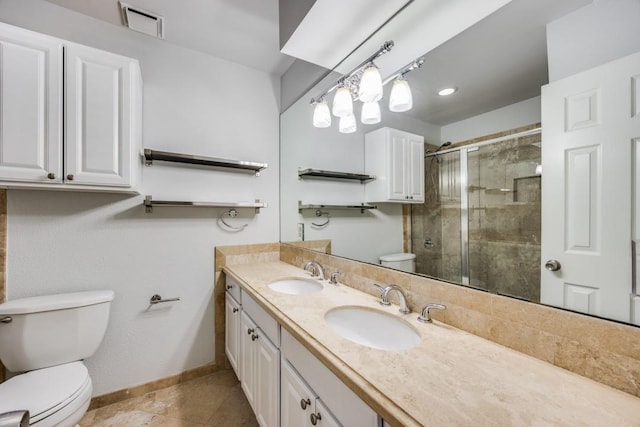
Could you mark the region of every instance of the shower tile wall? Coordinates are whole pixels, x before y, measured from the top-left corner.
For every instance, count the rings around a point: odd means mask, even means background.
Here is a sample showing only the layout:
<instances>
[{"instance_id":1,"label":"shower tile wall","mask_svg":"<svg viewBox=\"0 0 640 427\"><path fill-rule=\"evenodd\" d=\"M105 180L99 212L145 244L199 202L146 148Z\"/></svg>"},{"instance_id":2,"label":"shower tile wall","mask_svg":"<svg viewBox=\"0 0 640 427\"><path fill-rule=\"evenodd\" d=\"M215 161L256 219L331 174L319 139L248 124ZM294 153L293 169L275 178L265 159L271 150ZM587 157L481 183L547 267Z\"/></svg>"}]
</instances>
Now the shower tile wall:
<instances>
[{"instance_id":1,"label":"shower tile wall","mask_svg":"<svg viewBox=\"0 0 640 427\"><path fill-rule=\"evenodd\" d=\"M536 174L536 167L540 162L540 134L490 144L468 154L469 254L470 286L533 301L540 301L540 232L541 228L540 191L540 176ZM416 267L417 272L457 283L461 283L460 188L459 152L452 152L434 157L427 157L425 162L426 184L426 203L422 206L416 206L412 211L412 231L413 251L417 254ZM428 237L433 245L423 244Z\"/></svg>"}]
</instances>

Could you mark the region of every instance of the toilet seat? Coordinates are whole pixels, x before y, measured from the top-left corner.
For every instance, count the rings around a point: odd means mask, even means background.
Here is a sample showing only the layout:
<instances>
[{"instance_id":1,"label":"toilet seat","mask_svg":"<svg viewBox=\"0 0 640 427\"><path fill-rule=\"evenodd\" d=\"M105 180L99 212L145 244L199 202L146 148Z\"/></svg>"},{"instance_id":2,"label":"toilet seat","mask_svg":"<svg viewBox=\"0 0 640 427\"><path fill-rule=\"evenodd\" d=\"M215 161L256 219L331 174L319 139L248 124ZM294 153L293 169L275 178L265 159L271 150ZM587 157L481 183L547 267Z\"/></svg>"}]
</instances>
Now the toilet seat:
<instances>
[{"instance_id":1,"label":"toilet seat","mask_svg":"<svg viewBox=\"0 0 640 427\"><path fill-rule=\"evenodd\" d=\"M18 410L30 410L30 424L49 425L47 418L55 419L56 423L67 418L82 408L81 417L89 402L92 390L92 383L85 366L81 361L77 361L61 365L32 371L13 377L4 383L0 384L0 413Z\"/></svg>"}]
</instances>

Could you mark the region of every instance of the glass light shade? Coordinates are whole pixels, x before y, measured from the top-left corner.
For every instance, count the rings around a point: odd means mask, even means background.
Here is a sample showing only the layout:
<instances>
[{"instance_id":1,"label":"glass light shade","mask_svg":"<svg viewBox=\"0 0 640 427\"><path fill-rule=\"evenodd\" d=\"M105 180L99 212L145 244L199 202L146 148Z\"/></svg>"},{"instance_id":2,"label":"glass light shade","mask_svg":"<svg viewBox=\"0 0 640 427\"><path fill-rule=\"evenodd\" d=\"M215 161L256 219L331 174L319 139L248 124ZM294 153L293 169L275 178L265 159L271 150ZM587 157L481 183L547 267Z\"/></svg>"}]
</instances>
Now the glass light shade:
<instances>
[{"instance_id":1,"label":"glass light shade","mask_svg":"<svg viewBox=\"0 0 640 427\"><path fill-rule=\"evenodd\" d=\"M363 104L362 108L361 117L361 122L364 124L378 124L381 120L381 111L378 102L369 102Z\"/></svg>"},{"instance_id":2,"label":"glass light shade","mask_svg":"<svg viewBox=\"0 0 640 427\"><path fill-rule=\"evenodd\" d=\"M389 103L389 107L390 111L397 112L403 112L407 111L411 109L413 105L412 100L412 96L410 88L407 80L403 78L397 78L394 82L390 96Z\"/></svg>"},{"instance_id":3,"label":"glass light shade","mask_svg":"<svg viewBox=\"0 0 640 427\"><path fill-rule=\"evenodd\" d=\"M344 116L340 118L339 125L339 131L342 133L353 133L355 132L357 128L355 116L353 114L345 116Z\"/></svg>"},{"instance_id":4,"label":"glass light shade","mask_svg":"<svg viewBox=\"0 0 640 427\"><path fill-rule=\"evenodd\" d=\"M325 101L321 101L316 103L313 116L313 123L314 127L321 128L326 128L331 126L331 116L329 108Z\"/></svg>"},{"instance_id":5,"label":"glass light shade","mask_svg":"<svg viewBox=\"0 0 640 427\"><path fill-rule=\"evenodd\" d=\"M347 116L353 114L353 104L350 90L346 86L338 88L334 97L332 111L334 116L341 117Z\"/></svg>"},{"instance_id":6,"label":"glass light shade","mask_svg":"<svg viewBox=\"0 0 640 427\"><path fill-rule=\"evenodd\" d=\"M365 68L359 85L358 96L361 101L366 103L379 101L382 97L383 91L382 79L378 70L373 64Z\"/></svg>"}]
</instances>

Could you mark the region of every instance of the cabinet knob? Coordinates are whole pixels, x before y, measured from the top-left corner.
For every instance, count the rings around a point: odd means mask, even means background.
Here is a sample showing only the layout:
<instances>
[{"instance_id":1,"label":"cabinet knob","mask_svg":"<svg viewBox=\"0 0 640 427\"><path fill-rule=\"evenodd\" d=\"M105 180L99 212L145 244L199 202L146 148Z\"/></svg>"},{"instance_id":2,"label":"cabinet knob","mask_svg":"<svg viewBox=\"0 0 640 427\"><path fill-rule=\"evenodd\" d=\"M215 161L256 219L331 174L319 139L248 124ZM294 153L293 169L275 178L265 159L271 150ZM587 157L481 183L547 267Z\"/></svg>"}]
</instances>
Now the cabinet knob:
<instances>
[{"instance_id":1,"label":"cabinet knob","mask_svg":"<svg viewBox=\"0 0 640 427\"><path fill-rule=\"evenodd\" d=\"M233 285L228 285L227 284L226 289L229 290L233 288Z\"/></svg>"},{"instance_id":2,"label":"cabinet knob","mask_svg":"<svg viewBox=\"0 0 640 427\"><path fill-rule=\"evenodd\" d=\"M68 179L66 180L72 181L74 179L74 175L72 174L68 174L66 178Z\"/></svg>"},{"instance_id":3,"label":"cabinet knob","mask_svg":"<svg viewBox=\"0 0 640 427\"><path fill-rule=\"evenodd\" d=\"M255 334L254 333L251 337L252 341L254 341L259 338L259 335Z\"/></svg>"},{"instance_id":4,"label":"cabinet knob","mask_svg":"<svg viewBox=\"0 0 640 427\"><path fill-rule=\"evenodd\" d=\"M56 178L55 173L53 173L51 172L47 174L47 178L53 180Z\"/></svg>"},{"instance_id":5,"label":"cabinet knob","mask_svg":"<svg viewBox=\"0 0 640 427\"><path fill-rule=\"evenodd\" d=\"M233 314L234 313L238 312L240 310L237 308L233 308L232 312L233 310Z\"/></svg>"},{"instance_id":6,"label":"cabinet knob","mask_svg":"<svg viewBox=\"0 0 640 427\"><path fill-rule=\"evenodd\" d=\"M310 420L312 425L317 425L317 422L322 419L321 415L320 413L314 414L312 413L310 416Z\"/></svg>"},{"instance_id":7,"label":"cabinet knob","mask_svg":"<svg viewBox=\"0 0 640 427\"><path fill-rule=\"evenodd\" d=\"M255 332L253 328L248 328L247 330L247 334L250 335L254 332Z\"/></svg>"},{"instance_id":8,"label":"cabinet knob","mask_svg":"<svg viewBox=\"0 0 640 427\"><path fill-rule=\"evenodd\" d=\"M309 405L311 404L311 402L309 398L305 399L301 399L300 404L301 408L304 410L306 410Z\"/></svg>"}]
</instances>

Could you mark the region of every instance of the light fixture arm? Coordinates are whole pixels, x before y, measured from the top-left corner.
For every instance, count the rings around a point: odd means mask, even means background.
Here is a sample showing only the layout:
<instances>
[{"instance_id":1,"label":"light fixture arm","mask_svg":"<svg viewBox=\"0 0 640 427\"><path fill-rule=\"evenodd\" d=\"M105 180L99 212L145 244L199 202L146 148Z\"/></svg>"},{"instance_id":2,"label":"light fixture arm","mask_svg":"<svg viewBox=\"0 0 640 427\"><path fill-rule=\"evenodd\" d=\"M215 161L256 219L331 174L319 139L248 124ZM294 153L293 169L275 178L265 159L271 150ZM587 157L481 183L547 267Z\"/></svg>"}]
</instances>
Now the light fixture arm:
<instances>
[{"instance_id":1,"label":"light fixture arm","mask_svg":"<svg viewBox=\"0 0 640 427\"><path fill-rule=\"evenodd\" d=\"M392 49L394 45L394 41L386 41L376 52L352 70L348 73L343 75L329 88L317 96L311 99L310 104L315 104L322 101L327 95L335 90L342 85L359 72L363 69L363 67L371 63L376 59L382 55L388 52Z\"/></svg>"},{"instance_id":2,"label":"light fixture arm","mask_svg":"<svg viewBox=\"0 0 640 427\"><path fill-rule=\"evenodd\" d=\"M395 73L388 77L383 81L383 86L387 85L390 82L399 77L404 77L408 73L416 69L421 67L425 62L424 57L415 60L411 62Z\"/></svg>"}]
</instances>

